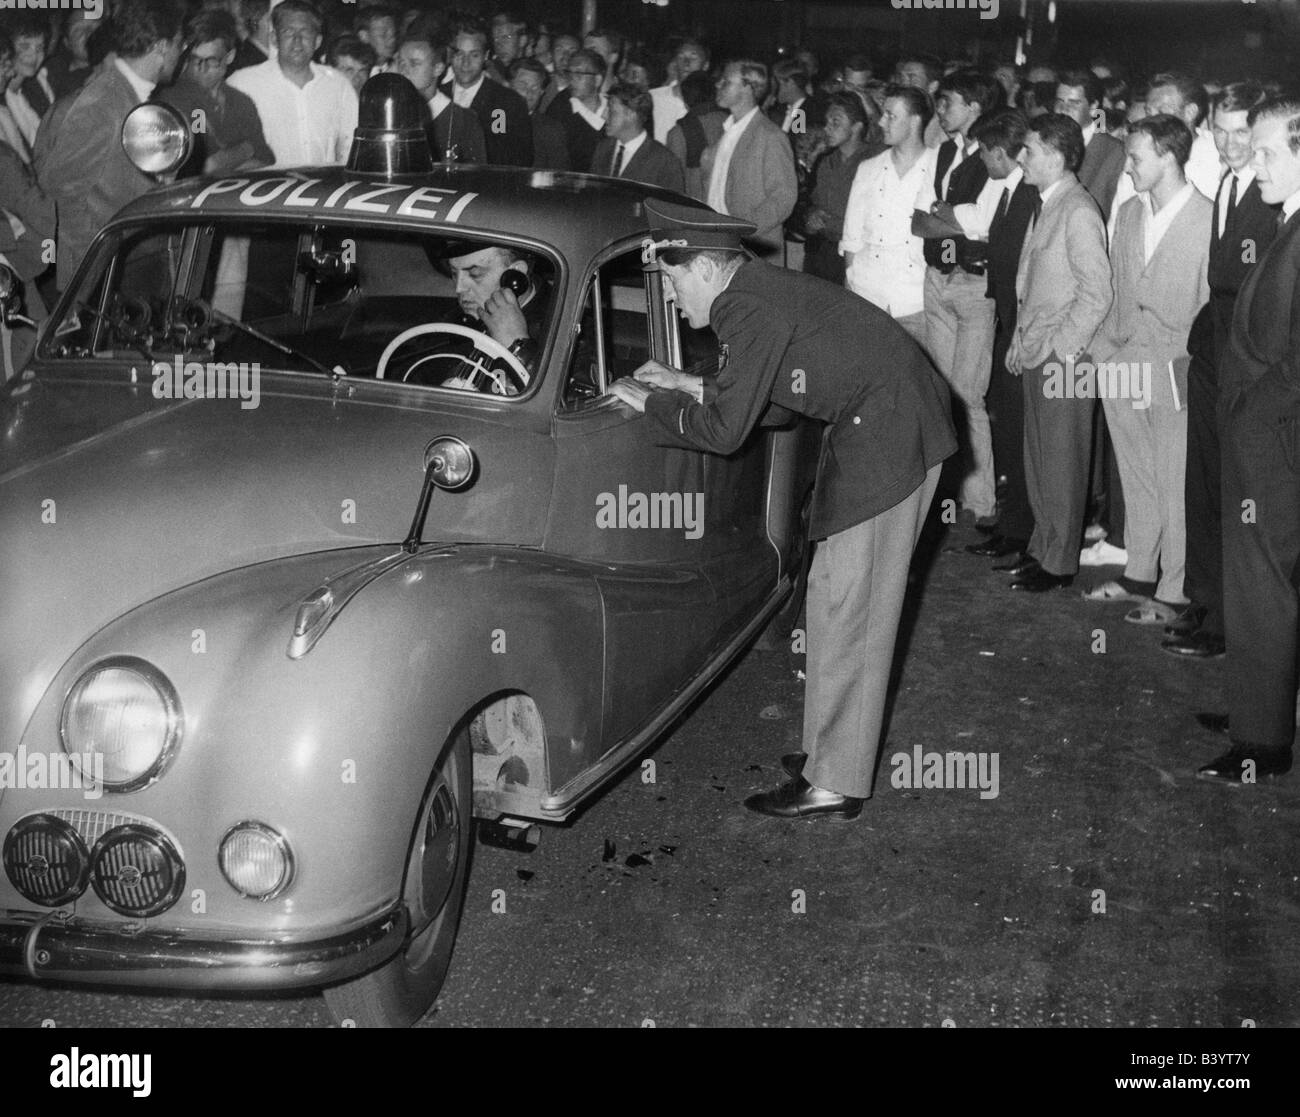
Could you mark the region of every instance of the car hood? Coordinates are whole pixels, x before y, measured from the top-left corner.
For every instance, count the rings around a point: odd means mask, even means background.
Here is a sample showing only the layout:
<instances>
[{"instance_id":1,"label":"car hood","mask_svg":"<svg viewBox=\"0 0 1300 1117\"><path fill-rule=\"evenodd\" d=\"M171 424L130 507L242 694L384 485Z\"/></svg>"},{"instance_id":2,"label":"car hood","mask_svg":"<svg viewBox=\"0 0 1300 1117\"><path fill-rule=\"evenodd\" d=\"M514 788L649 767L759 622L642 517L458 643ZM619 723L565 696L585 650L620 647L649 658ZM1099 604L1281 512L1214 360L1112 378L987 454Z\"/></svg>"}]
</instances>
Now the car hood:
<instances>
[{"instance_id":1,"label":"car hood","mask_svg":"<svg viewBox=\"0 0 1300 1117\"><path fill-rule=\"evenodd\" d=\"M549 494L549 440L502 422L500 414L474 415L473 400L395 405L383 399L384 385L334 385L328 379L263 375L259 406L243 410L237 400L157 401L145 385L38 377L10 387L0 402L0 749L14 742L44 689L71 652L112 619L165 593L224 571L291 555L399 541L406 536L421 490L423 449L434 436L455 435L466 439L479 455L479 476L464 493L434 495L424 533L425 540L541 543Z\"/></svg>"}]
</instances>

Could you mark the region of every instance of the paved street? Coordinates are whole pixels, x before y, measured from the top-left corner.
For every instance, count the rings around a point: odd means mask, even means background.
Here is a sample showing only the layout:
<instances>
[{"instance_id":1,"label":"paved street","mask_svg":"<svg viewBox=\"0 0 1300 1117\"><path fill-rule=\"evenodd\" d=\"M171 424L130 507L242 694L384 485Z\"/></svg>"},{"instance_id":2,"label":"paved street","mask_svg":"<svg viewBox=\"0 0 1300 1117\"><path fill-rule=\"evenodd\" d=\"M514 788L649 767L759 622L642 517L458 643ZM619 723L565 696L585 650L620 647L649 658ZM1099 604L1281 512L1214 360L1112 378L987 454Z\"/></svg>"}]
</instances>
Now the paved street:
<instances>
[{"instance_id":1,"label":"paved street","mask_svg":"<svg viewBox=\"0 0 1300 1117\"><path fill-rule=\"evenodd\" d=\"M875 797L857 823L778 823L745 813L739 801L778 780L777 758L799 742L803 658L787 652L751 652L653 753L655 783L634 769L569 826L546 830L534 854L477 848L460 939L444 994L422 1026L680 1026L751 1025L1042 1026L1300 1026L1299 889L1300 775L1250 789L1205 785L1190 774L1221 744L1193 721L1192 710L1221 709L1222 663L1182 664L1158 652L1159 631L1123 623L1124 607L1084 603L1077 591L1116 572L1085 573L1072 590L1034 598L1011 594L987 562L958 552L976 534L963 526L943 538L918 601ZM320 997L247 1000L89 992L0 984L0 1023L23 1025L329 1027ZM914 749L996 756L998 789L895 788L891 757ZM504 891L505 913L491 911L494 891Z\"/></svg>"}]
</instances>

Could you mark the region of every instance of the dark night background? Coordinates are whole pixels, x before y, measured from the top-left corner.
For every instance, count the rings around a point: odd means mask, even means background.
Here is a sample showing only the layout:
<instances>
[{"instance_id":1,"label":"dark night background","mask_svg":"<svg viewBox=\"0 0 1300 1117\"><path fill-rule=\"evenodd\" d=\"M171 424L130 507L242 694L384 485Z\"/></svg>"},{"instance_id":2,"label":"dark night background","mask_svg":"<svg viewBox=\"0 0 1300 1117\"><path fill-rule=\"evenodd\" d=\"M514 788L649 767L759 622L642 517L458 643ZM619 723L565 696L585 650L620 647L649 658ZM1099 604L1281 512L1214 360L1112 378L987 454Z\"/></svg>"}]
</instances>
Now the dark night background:
<instances>
[{"instance_id":1,"label":"dark night background","mask_svg":"<svg viewBox=\"0 0 1300 1117\"><path fill-rule=\"evenodd\" d=\"M1049 0L1000 0L997 20L980 19L979 10L895 10L889 0L826 2L815 0L671 0L663 8L640 0L597 0L597 23L613 26L653 46L686 29L702 35L719 55L746 52L768 60L780 49L803 43L831 59L859 50L874 57L880 78L902 50L923 50L945 59L969 57L977 50L988 64L1013 60L1018 35L1033 31L1026 53L1028 64L1082 62L1104 55L1136 74L1178 67L1202 79L1233 79L1248 74L1256 78L1295 79L1300 38L1299 0L1057 0L1053 22L1049 22ZM582 26L582 0L534 0L520 5L533 22L552 21L575 30ZM502 5L489 1L479 6L485 11Z\"/></svg>"}]
</instances>

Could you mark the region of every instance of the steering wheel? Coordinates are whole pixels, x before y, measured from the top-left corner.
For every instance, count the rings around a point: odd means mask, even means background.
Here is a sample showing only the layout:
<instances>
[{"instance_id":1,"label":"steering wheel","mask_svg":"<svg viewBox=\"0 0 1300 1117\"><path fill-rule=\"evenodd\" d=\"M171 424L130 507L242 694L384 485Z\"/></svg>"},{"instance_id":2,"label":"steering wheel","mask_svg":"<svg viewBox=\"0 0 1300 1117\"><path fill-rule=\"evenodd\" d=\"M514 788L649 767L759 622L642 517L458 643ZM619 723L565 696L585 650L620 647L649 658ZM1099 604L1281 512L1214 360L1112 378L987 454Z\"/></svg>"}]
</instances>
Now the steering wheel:
<instances>
[{"instance_id":1,"label":"steering wheel","mask_svg":"<svg viewBox=\"0 0 1300 1117\"><path fill-rule=\"evenodd\" d=\"M511 386L504 373L488 368L481 362L475 362L471 356L451 353L434 354L423 358L408 369L403 380L419 365L429 360L452 359L471 365L473 370L462 386L481 391L482 376L488 377L500 390L500 395L517 394L528 387L530 378L526 368L516 355L503 345L485 333L454 323L425 323L407 329L399 334L390 342L381 355L375 375L376 379L384 379L388 364L397 349L414 338L431 334L449 334L470 339L478 351L506 363L516 382L514 393L509 390Z\"/></svg>"}]
</instances>

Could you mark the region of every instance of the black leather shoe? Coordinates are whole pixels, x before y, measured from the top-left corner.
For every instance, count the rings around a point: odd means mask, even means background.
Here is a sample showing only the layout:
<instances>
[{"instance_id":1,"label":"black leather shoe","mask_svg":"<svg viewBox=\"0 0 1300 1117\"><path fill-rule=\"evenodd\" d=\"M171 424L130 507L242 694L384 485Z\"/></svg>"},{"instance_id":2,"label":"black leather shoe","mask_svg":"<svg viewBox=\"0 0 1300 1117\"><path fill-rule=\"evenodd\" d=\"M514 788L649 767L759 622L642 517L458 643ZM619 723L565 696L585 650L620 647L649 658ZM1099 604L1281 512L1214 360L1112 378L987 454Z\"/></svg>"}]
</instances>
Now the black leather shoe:
<instances>
[{"instance_id":1,"label":"black leather shoe","mask_svg":"<svg viewBox=\"0 0 1300 1117\"><path fill-rule=\"evenodd\" d=\"M1210 659L1222 657L1227 653L1224 637L1198 629L1190 632L1181 632L1168 637L1161 642L1161 649L1170 654L1184 658L1203 659Z\"/></svg>"},{"instance_id":2,"label":"black leather shoe","mask_svg":"<svg viewBox=\"0 0 1300 1117\"><path fill-rule=\"evenodd\" d=\"M793 752L782 756L780 761L782 769L791 777L797 779L801 776L807 760L807 754L803 752Z\"/></svg>"},{"instance_id":3,"label":"black leather shoe","mask_svg":"<svg viewBox=\"0 0 1300 1117\"><path fill-rule=\"evenodd\" d=\"M1243 744L1235 744L1230 751L1198 769L1197 777L1224 783L1240 785L1256 782L1260 779L1283 775L1292 768L1292 755L1290 751L1262 750Z\"/></svg>"},{"instance_id":4,"label":"black leather shoe","mask_svg":"<svg viewBox=\"0 0 1300 1117\"><path fill-rule=\"evenodd\" d=\"M1202 712L1195 714L1196 721L1204 728L1216 733L1229 734L1229 720L1228 715L1218 713Z\"/></svg>"},{"instance_id":5,"label":"black leather shoe","mask_svg":"<svg viewBox=\"0 0 1300 1117\"><path fill-rule=\"evenodd\" d=\"M1017 577L1039 567L1038 560L1023 552L1017 556L1013 556L1010 562L999 565L995 565L991 568L997 572L1007 572Z\"/></svg>"},{"instance_id":6,"label":"black leather shoe","mask_svg":"<svg viewBox=\"0 0 1300 1117\"><path fill-rule=\"evenodd\" d=\"M1026 540L1010 538L999 535L994 535L982 543L966 545L965 551L970 554L982 557L999 558L1022 554L1027 544Z\"/></svg>"},{"instance_id":7,"label":"black leather shoe","mask_svg":"<svg viewBox=\"0 0 1300 1117\"><path fill-rule=\"evenodd\" d=\"M1174 621L1164 627L1165 636L1187 635L1199 629L1203 623L1208 612L1207 607L1192 602L1182 610Z\"/></svg>"},{"instance_id":8,"label":"black leather shoe","mask_svg":"<svg viewBox=\"0 0 1300 1117\"><path fill-rule=\"evenodd\" d=\"M1034 593L1040 593L1070 586L1073 580L1073 576L1065 575L1052 575L1036 565L1034 569L1014 579L1010 584L1009 588L1014 591Z\"/></svg>"},{"instance_id":9,"label":"black leather shoe","mask_svg":"<svg viewBox=\"0 0 1300 1117\"><path fill-rule=\"evenodd\" d=\"M768 816L786 819L825 817L848 821L857 818L861 811L865 799L846 796L827 790L814 787L801 778L796 778L770 791L751 796L744 801L744 806L751 811Z\"/></svg>"}]
</instances>

